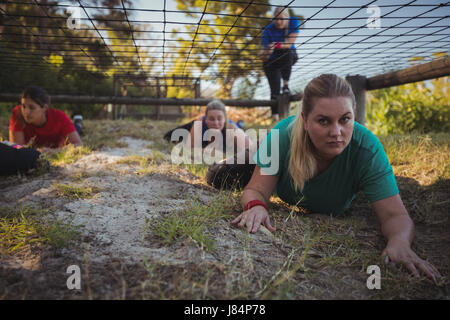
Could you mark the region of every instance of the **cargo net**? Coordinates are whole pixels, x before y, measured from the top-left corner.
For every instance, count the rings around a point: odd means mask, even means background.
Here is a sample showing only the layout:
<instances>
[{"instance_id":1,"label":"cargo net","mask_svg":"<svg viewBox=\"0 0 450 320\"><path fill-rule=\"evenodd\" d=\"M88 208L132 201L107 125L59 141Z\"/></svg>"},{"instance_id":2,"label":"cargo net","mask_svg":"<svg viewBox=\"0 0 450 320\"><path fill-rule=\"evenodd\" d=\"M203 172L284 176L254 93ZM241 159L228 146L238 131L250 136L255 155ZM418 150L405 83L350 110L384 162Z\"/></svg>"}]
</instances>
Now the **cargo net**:
<instances>
[{"instance_id":1,"label":"cargo net","mask_svg":"<svg viewBox=\"0 0 450 320\"><path fill-rule=\"evenodd\" d=\"M0 1L0 64L16 72L45 71L49 66L63 69L67 72L85 72L88 77L118 77L136 85L155 85L156 79L161 86L185 86L202 81L202 93L219 86L230 95L243 87L250 88L252 98L269 98L268 82L264 79L260 57L261 39L264 28L274 20L274 7L282 6L300 20L299 33L294 44L299 59L292 69L290 88L302 88L312 78L322 73L335 73L339 75L360 74L368 77L426 62L447 55L449 39L449 2L417 0L409 1L351 1L343 0L321 1L267 1L171 0L133 1L127 0L59 1Z\"/></svg>"}]
</instances>

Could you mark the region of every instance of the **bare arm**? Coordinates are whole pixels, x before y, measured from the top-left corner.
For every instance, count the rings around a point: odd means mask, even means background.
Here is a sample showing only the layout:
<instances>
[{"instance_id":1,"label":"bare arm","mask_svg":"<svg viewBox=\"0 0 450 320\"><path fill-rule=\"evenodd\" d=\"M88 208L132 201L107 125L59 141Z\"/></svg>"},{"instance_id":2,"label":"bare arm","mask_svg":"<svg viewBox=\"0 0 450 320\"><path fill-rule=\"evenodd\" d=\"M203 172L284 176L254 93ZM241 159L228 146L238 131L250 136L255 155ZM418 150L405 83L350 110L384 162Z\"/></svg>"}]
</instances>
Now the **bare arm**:
<instances>
[{"instance_id":1,"label":"bare arm","mask_svg":"<svg viewBox=\"0 0 450 320\"><path fill-rule=\"evenodd\" d=\"M75 132L72 132L67 135L67 139L70 144L72 144L77 147L82 145L82 142L80 137L76 130Z\"/></svg>"},{"instance_id":2,"label":"bare arm","mask_svg":"<svg viewBox=\"0 0 450 320\"><path fill-rule=\"evenodd\" d=\"M195 139L199 139L200 143L200 146L198 147L202 147L201 143L203 138L202 135L202 120L199 119L195 120L190 130L189 137L191 149L195 147L194 141L195 143ZM200 134L200 138L195 136L196 131Z\"/></svg>"},{"instance_id":3,"label":"bare arm","mask_svg":"<svg viewBox=\"0 0 450 320\"><path fill-rule=\"evenodd\" d=\"M249 201L258 200L263 201L267 206L270 196L278 181L278 176L274 176L261 174L261 170L260 167L256 166L254 172L250 181L243 191L241 198L241 203L244 208ZM275 231L270 222L268 211L262 206L256 206L243 212L235 219L231 222L234 224L238 223L239 227L247 226L247 232L257 233L262 222L271 232Z\"/></svg>"},{"instance_id":4,"label":"bare arm","mask_svg":"<svg viewBox=\"0 0 450 320\"><path fill-rule=\"evenodd\" d=\"M274 48L276 44L273 42L266 47L263 47L260 52L260 56L261 56L263 60L265 60L269 59L270 56L274 50Z\"/></svg>"},{"instance_id":5,"label":"bare arm","mask_svg":"<svg viewBox=\"0 0 450 320\"><path fill-rule=\"evenodd\" d=\"M194 124L191 128L189 136L190 138L190 144L192 148L194 145L195 138L194 135Z\"/></svg>"},{"instance_id":6,"label":"bare arm","mask_svg":"<svg viewBox=\"0 0 450 320\"><path fill-rule=\"evenodd\" d=\"M389 259L395 262L399 262L405 265L415 276L420 276L417 268L423 271L426 275L435 280L441 276L437 269L434 266L418 257L410 247L414 237L414 224L407 212L399 195L397 195L377 201L372 204L374 210L381 224L381 230L387 241L386 247L382 253L385 263L388 263Z\"/></svg>"},{"instance_id":7,"label":"bare arm","mask_svg":"<svg viewBox=\"0 0 450 320\"><path fill-rule=\"evenodd\" d=\"M14 131L10 130L9 133L9 140L14 143L21 145L24 145L25 143L25 137L24 132L18 131Z\"/></svg>"},{"instance_id":8,"label":"bare arm","mask_svg":"<svg viewBox=\"0 0 450 320\"><path fill-rule=\"evenodd\" d=\"M278 176L266 175L261 173L261 169L257 164L250 181L244 189L241 198L241 203L243 207L251 200L260 200L268 204L272 192L275 187L278 180Z\"/></svg>"},{"instance_id":9,"label":"bare arm","mask_svg":"<svg viewBox=\"0 0 450 320\"><path fill-rule=\"evenodd\" d=\"M397 195L377 201L372 204L374 210L380 222L383 235L385 236L387 240L395 237L401 239L410 245L414 237L414 225L407 212L398 194Z\"/></svg>"},{"instance_id":10,"label":"bare arm","mask_svg":"<svg viewBox=\"0 0 450 320\"><path fill-rule=\"evenodd\" d=\"M254 144L250 138L245 133L242 129L236 128L235 127L234 144L237 145L238 141L244 141L244 152L246 148L247 149L248 149ZM238 145L238 151L240 146L241 147L242 146Z\"/></svg>"},{"instance_id":11,"label":"bare arm","mask_svg":"<svg viewBox=\"0 0 450 320\"><path fill-rule=\"evenodd\" d=\"M298 35L298 33L291 33L286 37L285 41L281 43L281 48L284 49L290 49L293 44L294 44L296 39Z\"/></svg>"}]
</instances>

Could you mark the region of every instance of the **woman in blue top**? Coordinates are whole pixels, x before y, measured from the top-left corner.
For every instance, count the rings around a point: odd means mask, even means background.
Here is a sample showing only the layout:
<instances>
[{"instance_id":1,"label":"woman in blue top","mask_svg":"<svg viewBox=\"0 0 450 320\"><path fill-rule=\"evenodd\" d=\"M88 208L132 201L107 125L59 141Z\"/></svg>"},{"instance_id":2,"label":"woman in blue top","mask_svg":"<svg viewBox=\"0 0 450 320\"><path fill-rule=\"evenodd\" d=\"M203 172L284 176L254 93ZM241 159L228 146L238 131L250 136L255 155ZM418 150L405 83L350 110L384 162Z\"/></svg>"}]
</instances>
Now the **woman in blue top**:
<instances>
[{"instance_id":1,"label":"woman in blue top","mask_svg":"<svg viewBox=\"0 0 450 320\"><path fill-rule=\"evenodd\" d=\"M391 261L402 263L415 275L419 275L418 268L434 279L439 278L440 274L433 265L419 258L411 249L414 233L414 225L407 212L400 197L392 169L381 144L372 133L354 121L355 98L350 86L344 79L332 74L324 74L312 80L304 89L303 106L301 112L295 117L287 118L277 124L260 146L255 157L256 167L250 181L243 191L241 200L244 210L233 222L240 227L246 226L248 231L253 233L257 232L262 223L271 231L275 230L271 225L267 208L267 204L274 188L281 199L291 204L305 206L314 212L341 214L349 205L358 191L363 191L370 202L381 224L381 229L388 242L382 253L385 262ZM270 162L262 160L267 153Z\"/></svg>"},{"instance_id":2,"label":"woman in blue top","mask_svg":"<svg viewBox=\"0 0 450 320\"><path fill-rule=\"evenodd\" d=\"M285 7L277 7L274 12L274 17L273 22L266 26L262 34L261 43L263 47L262 53L262 57L264 61L263 68L268 80L271 92L271 99L276 99L280 92L280 80L283 79L283 93L290 93L288 86L291 70L297 59L294 43L299 32L299 27L300 23L298 19L294 17L289 18L289 13ZM272 118L278 121L278 107L272 107Z\"/></svg>"}]
</instances>

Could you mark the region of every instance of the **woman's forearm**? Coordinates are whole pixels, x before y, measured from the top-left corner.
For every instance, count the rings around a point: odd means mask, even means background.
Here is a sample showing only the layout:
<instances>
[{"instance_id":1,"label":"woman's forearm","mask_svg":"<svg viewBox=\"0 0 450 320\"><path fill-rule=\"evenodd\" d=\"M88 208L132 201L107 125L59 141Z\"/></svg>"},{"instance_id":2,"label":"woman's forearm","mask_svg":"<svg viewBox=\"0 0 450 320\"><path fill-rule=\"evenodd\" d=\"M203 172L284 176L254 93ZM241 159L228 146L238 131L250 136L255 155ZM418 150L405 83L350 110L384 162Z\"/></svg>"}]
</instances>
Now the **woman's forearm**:
<instances>
[{"instance_id":1,"label":"woman's forearm","mask_svg":"<svg viewBox=\"0 0 450 320\"><path fill-rule=\"evenodd\" d=\"M293 44L294 44L298 34L294 33L292 33L288 35L284 42L281 43L282 50L283 49L290 49Z\"/></svg>"},{"instance_id":2,"label":"woman's forearm","mask_svg":"<svg viewBox=\"0 0 450 320\"><path fill-rule=\"evenodd\" d=\"M255 190L251 189L244 189L241 196L241 203L242 207L246 207L244 206L249 202L253 200L258 200L263 201L267 206L267 201L261 193Z\"/></svg>"},{"instance_id":3,"label":"woman's forearm","mask_svg":"<svg viewBox=\"0 0 450 320\"><path fill-rule=\"evenodd\" d=\"M9 134L9 140L14 143L21 145L24 145L25 143L25 136L23 132L15 131L11 131L10 129Z\"/></svg>"},{"instance_id":4,"label":"woman's forearm","mask_svg":"<svg viewBox=\"0 0 450 320\"><path fill-rule=\"evenodd\" d=\"M387 241L394 239L394 238L399 239L406 241L410 244L412 243L414 236L414 224L408 215L395 215L386 220L381 226L381 230Z\"/></svg>"}]
</instances>

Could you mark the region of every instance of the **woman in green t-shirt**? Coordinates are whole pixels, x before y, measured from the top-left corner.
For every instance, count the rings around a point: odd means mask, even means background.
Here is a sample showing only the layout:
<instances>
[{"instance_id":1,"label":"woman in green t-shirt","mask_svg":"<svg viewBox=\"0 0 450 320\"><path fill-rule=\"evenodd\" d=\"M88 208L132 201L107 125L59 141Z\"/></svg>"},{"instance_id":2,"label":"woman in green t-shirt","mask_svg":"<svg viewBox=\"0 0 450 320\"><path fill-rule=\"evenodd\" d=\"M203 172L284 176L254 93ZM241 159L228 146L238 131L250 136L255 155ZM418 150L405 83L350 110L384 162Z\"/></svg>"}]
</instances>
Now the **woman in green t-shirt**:
<instances>
[{"instance_id":1,"label":"woman in green t-shirt","mask_svg":"<svg viewBox=\"0 0 450 320\"><path fill-rule=\"evenodd\" d=\"M411 249L414 233L414 225L407 212L400 197L392 169L382 146L378 139L368 130L354 120L355 97L348 83L343 79L333 74L324 74L310 81L304 91L302 111L296 118L292 117L282 120L268 135L255 156L256 167L250 181L242 193L241 202L245 210L231 222L241 227L246 226L248 232L256 233L262 223L272 232L276 230L270 223L267 204L272 193L275 189L279 197L287 203L304 206L314 212L340 214L347 209L358 191L363 191L370 202L381 224L381 229L388 242L382 253L385 263L390 261L402 263L415 275L419 275L418 269L433 279L439 278L440 274L434 266L418 257ZM264 156L271 161L261 161Z\"/></svg>"}]
</instances>

